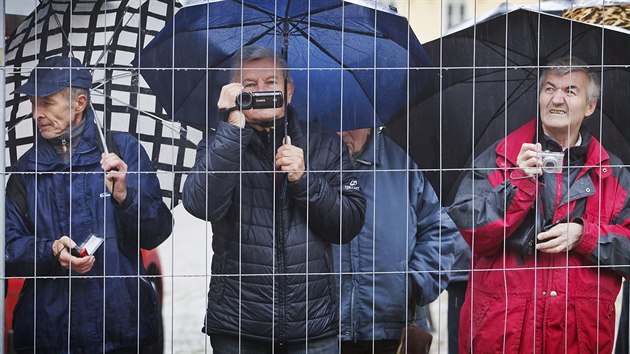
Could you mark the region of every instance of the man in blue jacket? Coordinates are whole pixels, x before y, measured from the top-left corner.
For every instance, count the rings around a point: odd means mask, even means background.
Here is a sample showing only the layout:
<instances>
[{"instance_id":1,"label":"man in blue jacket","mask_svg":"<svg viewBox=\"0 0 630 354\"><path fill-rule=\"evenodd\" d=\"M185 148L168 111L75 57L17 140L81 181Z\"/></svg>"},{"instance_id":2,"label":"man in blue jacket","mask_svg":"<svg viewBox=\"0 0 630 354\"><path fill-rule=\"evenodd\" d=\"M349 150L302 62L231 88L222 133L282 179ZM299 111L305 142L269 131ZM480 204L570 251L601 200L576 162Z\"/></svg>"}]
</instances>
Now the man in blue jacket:
<instances>
[{"instance_id":1,"label":"man in blue jacket","mask_svg":"<svg viewBox=\"0 0 630 354\"><path fill-rule=\"evenodd\" d=\"M59 56L41 60L25 84L17 88L17 92L28 96L32 103L32 113L38 130L35 143L14 165L7 190L5 230L6 240L6 273L12 277L26 277L14 314L14 347L18 353L123 353L150 352L159 337L157 295L151 284L145 279L140 247L147 249L155 248L170 235L172 227L171 213L162 200L158 181L147 155L136 139L125 133L112 133L111 153L103 153L104 149L89 101L92 78L88 70L75 58ZM90 248L87 255L71 253L75 247L88 239L92 234L105 240L97 249Z\"/></svg>"},{"instance_id":2,"label":"man in blue jacket","mask_svg":"<svg viewBox=\"0 0 630 354\"><path fill-rule=\"evenodd\" d=\"M273 50L260 47L245 47L234 55L232 83L223 86L217 107L224 110L225 120L199 144L195 164L186 181L183 193L183 206L196 217L212 222L212 275L208 295L208 306L203 331L209 335L214 353L317 353L327 354L338 351L338 310L332 260L331 243L347 242L359 232L364 223L365 201L355 176L351 173L341 173L341 168L350 168L350 159L337 136L312 129L305 131L300 127L296 113L290 105L294 89L285 62ZM286 92L286 101L276 107L257 109L238 109L234 101L242 92L261 92L265 91Z\"/></svg>"},{"instance_id":3,"label":"man in blue jacket","mask_svg":"<svg viewBox=\"0 0 630 354\"><path fill-rule=\"evenodd\" d=\"M373 128L363 128L340 133L349 150L367 201L366 222L359 235L349 243L334 249L336 271L341 272L340 295L342 353L396 353L399 338L404 327L415 316L415 322L427 331L425 306L437 298L441 291L447 287L456 239L461 237L452 221L440 204L435 192L418 167L399 146L380 132L373 134ZM411 298L416 298L414 304L408 305ZM418 290L414 296L414 282Z\"/></svg>"}]
</instances>

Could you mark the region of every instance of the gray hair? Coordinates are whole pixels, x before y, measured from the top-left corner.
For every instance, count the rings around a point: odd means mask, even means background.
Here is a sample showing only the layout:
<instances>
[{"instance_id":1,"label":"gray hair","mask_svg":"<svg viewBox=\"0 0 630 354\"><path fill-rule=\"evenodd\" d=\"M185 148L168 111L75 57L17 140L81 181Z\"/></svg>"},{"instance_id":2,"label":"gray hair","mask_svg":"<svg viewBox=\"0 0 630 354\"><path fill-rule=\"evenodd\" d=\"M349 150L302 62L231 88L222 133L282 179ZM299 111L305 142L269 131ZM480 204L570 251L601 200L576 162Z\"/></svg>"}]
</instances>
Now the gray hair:
<instances>
[{"instance_id":1,"label":"gray hair","mask_svg":"<svg viewBox=\"0 0 630 354\"><path fill-rule=\"evenodd\" d=\"M275 61L276 68L281 69L284 76L283 79L286 78L288 83L293 81L288 70L288 63L282 56L270 48L258 46L245 46L235 53L231 58L231 68L236 69L242 69L243 63L265 60ZM239 70L232 70L230 76L232 82L236 81L238 76Z\"/></svg>"},{"instance_id":2,"label":"gray hair","mask_svg":"<svg viewBox=\"0 0 630 354\"><path fill-rule=\"evenodd\" d=\"M542 71L539 84L541 91L549 73L552 73L558 75L564 75L570 72L584 72L587 76L589 80L589 83L587 91L587 98L589 102L597 100L600 98L600 82L598 74L595 72L590 70L584 61L574 56L568 56L559 58L548 63L546 68Z\"/></svg>"},{"instance_id":3,"label":"gray hair","mask_svg":"<svg viewBox=\"0 0 630 354\"><path fill-rule=\"evenodd\" d=\"M73 102L75 99L81 95L85 95L87 98L88 103L90 99L90 91L89 89L73 87L72 88L68 87L61 91L65 98L66 98L70 101L68 102Z\"/></svg>"}]
</instances>

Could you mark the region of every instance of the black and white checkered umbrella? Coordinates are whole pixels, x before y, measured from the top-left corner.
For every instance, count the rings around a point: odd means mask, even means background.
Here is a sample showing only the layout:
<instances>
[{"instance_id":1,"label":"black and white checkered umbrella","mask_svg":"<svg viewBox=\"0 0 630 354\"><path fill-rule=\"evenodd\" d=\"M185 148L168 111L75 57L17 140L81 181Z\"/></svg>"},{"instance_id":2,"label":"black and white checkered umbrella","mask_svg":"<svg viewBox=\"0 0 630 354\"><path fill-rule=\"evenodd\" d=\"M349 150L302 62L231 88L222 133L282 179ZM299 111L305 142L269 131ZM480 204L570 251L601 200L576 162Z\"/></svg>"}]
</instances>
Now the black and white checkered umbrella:
<instances>
[{"instance_id":1,"label":"black and white checkered umbrella","mask_svg":"<svg viewBox=\"0 0 630 354\"><path fill-rule=\"evenodd\" d=\"M148 86L130 63L142 47L152 39L181 6L175 0L42 0L34 11L16 29L10 36L5 45L6 75L6 142L7 170L34 143L35 124L31 117L31 105L26 96L13 94L14 89L26 81L31 71L41 59L58 55L69 55L78 58L87 67L92 69L94 85L91 91L92 101L97 117L104 125L106 130L125 131L137 137L147 151L158 173L165 202L173 207L179 203L185 174L194 163L195 145L203 137L200 131L171 121L156 100Z\"/></svg>"}]
</instances>

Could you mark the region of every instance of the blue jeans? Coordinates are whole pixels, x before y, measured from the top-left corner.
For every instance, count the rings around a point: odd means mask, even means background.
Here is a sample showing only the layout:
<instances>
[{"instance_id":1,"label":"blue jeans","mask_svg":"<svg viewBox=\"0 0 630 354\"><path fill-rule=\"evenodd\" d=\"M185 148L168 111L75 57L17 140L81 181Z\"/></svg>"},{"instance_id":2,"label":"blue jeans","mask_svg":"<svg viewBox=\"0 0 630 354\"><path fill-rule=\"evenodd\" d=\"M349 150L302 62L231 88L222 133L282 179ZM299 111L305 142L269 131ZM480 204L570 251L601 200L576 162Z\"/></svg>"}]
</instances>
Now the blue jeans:
<instances>
[{"instance_id":1,"label":"blue jeans","mask_svg":"<svg viewBox=\"0 0 630 354\"><path fill-rule=\"evenodd\" d=\"M287 344L281 344L270 342L254 340L217 334L212 334L210 338L213 354L257 354L261 353L286 354L332 354L339 353L339 343L336 336L306 342Z\"/></svg>"}]
</instances>

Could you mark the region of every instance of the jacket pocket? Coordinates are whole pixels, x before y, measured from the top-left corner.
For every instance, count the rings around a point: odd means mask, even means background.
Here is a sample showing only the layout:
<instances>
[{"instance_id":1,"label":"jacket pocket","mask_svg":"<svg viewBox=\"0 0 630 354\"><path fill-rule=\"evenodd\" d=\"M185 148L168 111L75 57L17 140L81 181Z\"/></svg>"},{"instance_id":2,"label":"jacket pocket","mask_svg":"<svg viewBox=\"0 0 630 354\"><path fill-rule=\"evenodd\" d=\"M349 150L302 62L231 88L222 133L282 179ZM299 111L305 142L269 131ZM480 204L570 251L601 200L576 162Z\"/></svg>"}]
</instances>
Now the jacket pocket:
<instances>
[{"instance_id":1,"label":"jacket pocket","mask_svg":"<svg viewBox=\"0 0 630 354\"><path fill-rule=\"evenodd\" d=\"M576 301L569 306L570 310L573 314L576 325L577 339L580 354L601 352L608 353L612 352L615 327L615 309L614 304L605 301L594 299L589 300L580 300ZM599 306L592 305L599 302Z\"/></svg>"},{"instance_id":2,"label":"jacket pocket","mask_svg":"<svg viewBox=\"0 0 630 354\"><path fill-rule=\"evenodd\" d=\"M212 303L219 303L222 301L225 291L226 279L227 275L225 275L225 268L226 256L219 256L216 264L217 266L215 270L213 266L212 273L209 287L208 296L208 301ZM217 256L215 253L215 257Z\"/></svg>"},{"instance_id":3,"label":"jacket pocket","mask_svg":"<svg viewBox=\"0 0 630 354\"><path fill-rule=\"evenodd\" d=\"M474 347L478 347L479 336L488 329L483 329L488 326L485 320L490 304L489 298L468 297L468 295L461 309L459 336L460 348L463 348L463 353L472 353Z\"/></svg>"},{"instance_id":4,"label":"jacket pocket","mask_svg":"<svg viewBox=\"0 0 630 354\"><path fill-rule=\"evenodd\" d=\"M525 318L529 310L529 302L526 298L513 296L507 297L507 308L505 298L495 297L490 297L478 298L472 310L472 348L469 350L473 353L508 353L527 352L527 350L523 350L522 344L526 348L532 348L526 343L521 343L522 340L530 340L534 337L528 333L533 333L531 326L532 321Z\"/></svg>"}]
</instances>

